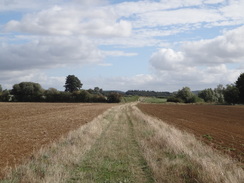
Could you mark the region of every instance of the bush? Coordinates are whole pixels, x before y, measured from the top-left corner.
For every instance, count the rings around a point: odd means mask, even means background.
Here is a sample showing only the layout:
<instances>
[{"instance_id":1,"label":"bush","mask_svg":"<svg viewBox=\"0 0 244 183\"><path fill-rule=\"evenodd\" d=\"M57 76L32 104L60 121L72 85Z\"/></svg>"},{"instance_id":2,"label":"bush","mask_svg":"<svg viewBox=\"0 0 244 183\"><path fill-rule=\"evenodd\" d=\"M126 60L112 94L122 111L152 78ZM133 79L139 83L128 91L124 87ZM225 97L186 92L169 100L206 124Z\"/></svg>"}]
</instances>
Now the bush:
<instances>
[{"instance_id":1,"label":"bush","mask_svg":"<svg viewBox=\"0 0 244 183\"><path fill-rule=\"evenodd\" d=\"M109 103L117 103L121 102L121 100L122 96L118 93L112 93L108 95L107 100Z\"/></svg>"},{"instance_id":2,"label":"bush","mask_svg":"<svg viewBox=\"0 0 244 183\"><path fill-rule=\"evenodd\" d=\"M194 95L191 91L189 87L183 87L182 89L177 92L176 97L182 100L183 102L188 103L193 103L191 102L193 97L194 97Z\"/></svg>"},{"instance_id":3,"label":"bush","mask_svg":"<svg viewBox=\"0 0 244 183\"><path fill-rule=\"evenodd\" d=\"M193 97L189 99L188 102L189 103L202 103L205 101L203 99L198 97L199 96L193 95L195 96L191 96Z\"/></svg>"},{"instance_id":4,"label":"bush","mask_svg":"<svg viewBox=\"0 0 244 183\"><path fill-rule=\"evenodd\" d=\"M176 96L172 96L167 98L167 102L181 103L183 103L183 100L179 98L176 97Z\"/></svg>"},{"instance_id":5,"label":"bush","mask_svg":"<svg viewBox=\"0 0 244 183\"><path fill-rule=\"evenodd\" d=\"M225 101L229 104L235 104L239 103L239 95L240 93L237 87L233 85L227 85L226 90L225 88L224 95Z\"/></svg>"}]
</instances>

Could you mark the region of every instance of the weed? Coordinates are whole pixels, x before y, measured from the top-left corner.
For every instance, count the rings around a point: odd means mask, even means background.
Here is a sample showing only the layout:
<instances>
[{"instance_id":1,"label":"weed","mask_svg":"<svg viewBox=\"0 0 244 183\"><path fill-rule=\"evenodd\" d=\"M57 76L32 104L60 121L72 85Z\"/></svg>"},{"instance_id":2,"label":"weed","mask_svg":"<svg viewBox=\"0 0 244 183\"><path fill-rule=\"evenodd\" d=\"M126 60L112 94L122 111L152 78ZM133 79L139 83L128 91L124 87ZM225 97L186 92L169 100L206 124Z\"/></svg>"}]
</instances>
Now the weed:
<instances>
[{"instance_id":1,"label":"weed","mask_svg":"<svg viewBox=\"0 0 244 183\"><path fill-rule=\"evenodd\" d=\"M211 135L207 134L206 134L204 135L203 136L203 137L208 139L209 140L213 140L214 139Z\"/></svg>"}]
</instances>

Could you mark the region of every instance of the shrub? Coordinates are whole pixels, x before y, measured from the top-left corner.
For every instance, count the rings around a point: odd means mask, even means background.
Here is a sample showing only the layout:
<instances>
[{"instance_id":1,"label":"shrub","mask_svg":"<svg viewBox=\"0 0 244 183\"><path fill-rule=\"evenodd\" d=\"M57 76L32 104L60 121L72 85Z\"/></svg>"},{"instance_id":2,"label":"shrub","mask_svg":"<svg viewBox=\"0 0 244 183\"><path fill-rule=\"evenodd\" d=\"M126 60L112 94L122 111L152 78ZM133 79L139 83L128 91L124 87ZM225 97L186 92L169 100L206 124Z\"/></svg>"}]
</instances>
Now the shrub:
<instances>
[{"instance_id":1,"label":"shrub","mask_svg":"<svg viewBox=\"0 0 244 183\"><path fill-rule=\"evenodd\" d=\"M112 93L108 95L107 100L109 103L117 103L121 102L121 98L122 96L118 93Z\"/></svg>"},{"instance_id":2,"label":"shrub","mask_svg":"<svg viewBox=\"0 0 244 183\"><path fill-rule=\"evenodd\" d=\"M183 100L175 96L171 96L167 98L167 102L181 103L183 103Z\"/></svg>"}]
</instances>

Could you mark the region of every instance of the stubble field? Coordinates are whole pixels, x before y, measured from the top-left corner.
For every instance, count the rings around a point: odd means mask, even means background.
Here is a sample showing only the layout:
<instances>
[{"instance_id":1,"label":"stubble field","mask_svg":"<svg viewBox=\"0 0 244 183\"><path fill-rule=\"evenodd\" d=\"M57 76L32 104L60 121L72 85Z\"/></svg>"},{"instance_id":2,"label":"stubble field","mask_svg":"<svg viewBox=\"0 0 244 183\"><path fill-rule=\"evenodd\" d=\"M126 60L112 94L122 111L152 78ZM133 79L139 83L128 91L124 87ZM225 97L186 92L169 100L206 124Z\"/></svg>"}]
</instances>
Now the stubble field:
<instances>
[{"instance_id":1,"label":"stubble field","mask_svg":"<svg viewBox=\"0 0 244 183\"><path fill-rule=\"evenodd\" d=\"M229 106L207 105L171 105L163 104L165 105L149 104L139 104L138 106L140 110L150 115L158 118L170 124L175 126L181 130L185 130L196 135L197 138L204 141L211 146L220 150L226 153L239 160L243 165L244 159L244 106Z\"/></svg>"},{"instance_id":2,"label":"stubble field","mask_svg":"<svg viewBox=\"0 0 244 183\"><path fill-rule=\"evenodd\" d=\"M113 106L113 104L84 104L76 103L78 104L56 103L0 103L0 178L3 174L3 171L7 166L12 167L22 162L23 159L31 156L33 152L39 150L44 145L54 141L71 131L88 122L109 108Z\"/></svg>"}]
</instances>

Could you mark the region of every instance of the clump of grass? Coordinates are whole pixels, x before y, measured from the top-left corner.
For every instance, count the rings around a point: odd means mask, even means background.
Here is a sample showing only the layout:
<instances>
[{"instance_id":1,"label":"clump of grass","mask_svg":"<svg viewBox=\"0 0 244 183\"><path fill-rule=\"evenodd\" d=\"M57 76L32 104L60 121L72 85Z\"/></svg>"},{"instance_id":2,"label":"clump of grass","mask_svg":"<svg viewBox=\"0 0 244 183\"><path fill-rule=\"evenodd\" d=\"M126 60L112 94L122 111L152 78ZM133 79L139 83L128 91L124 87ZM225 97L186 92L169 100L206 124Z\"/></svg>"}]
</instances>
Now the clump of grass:
<instances>
[{"instance_id":1,"label":"clump of grass","mask_svg":"<svg viewBox=\"0 0 244 183\"><path fill-rule=\"evenodd\" d=\"M214 139L211 135L207 134L203 135L203 137L209 140L213 140Z\"/></svg>"}]
</instances>

